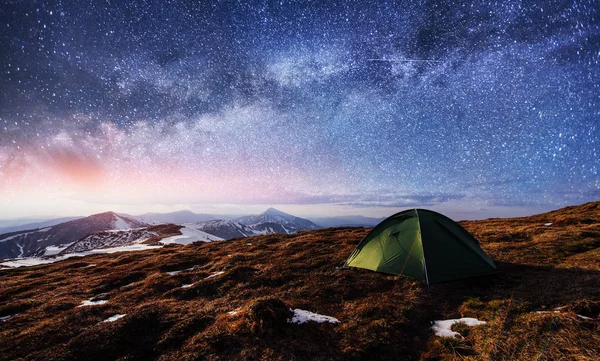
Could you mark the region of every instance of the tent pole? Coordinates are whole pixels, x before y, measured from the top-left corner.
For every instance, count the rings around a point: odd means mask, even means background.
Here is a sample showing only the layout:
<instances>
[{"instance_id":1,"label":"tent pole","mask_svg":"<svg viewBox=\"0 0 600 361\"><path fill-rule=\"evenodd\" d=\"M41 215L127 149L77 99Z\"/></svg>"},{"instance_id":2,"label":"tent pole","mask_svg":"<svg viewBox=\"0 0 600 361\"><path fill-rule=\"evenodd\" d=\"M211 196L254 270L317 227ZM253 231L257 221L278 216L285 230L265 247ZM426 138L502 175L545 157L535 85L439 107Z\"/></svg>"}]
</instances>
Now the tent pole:
<instances>
[{"instance_id":1,"label":"tent pole","mask_svg":"<svg viewBox=\"0 0 600 361\"><path fill-rule=\"evenodd\" d=\"M415 207L415 212L417 216L417 220L419 227L419 231L418 229L419 234L419 238L421 242L422 251L423 255L423 262L426 280L427 287L428 291L430 286L428 276L426 261L424 248L425 248L422 241L422 236L421 229L420 220L417 209Z\"/></svg>"}]
</instances>

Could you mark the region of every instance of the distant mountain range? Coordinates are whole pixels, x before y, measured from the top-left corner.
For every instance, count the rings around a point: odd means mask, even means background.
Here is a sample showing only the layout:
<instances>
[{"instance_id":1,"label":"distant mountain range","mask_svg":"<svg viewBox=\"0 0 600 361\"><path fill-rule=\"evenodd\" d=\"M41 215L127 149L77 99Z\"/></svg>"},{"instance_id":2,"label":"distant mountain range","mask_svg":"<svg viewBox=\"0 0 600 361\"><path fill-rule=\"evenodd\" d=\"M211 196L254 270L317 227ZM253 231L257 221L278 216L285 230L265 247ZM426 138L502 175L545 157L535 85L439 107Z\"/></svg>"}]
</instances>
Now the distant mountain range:
<instances>
[{"instance_id":1,"label":"distant mountain range","mask_svg":"<svg viewBox=\"0 0 600 361\"><path fill-rule=\"evenodd\" d=\"M3 227L0 227L0 234L22 231L26 230L39 229L52 226L72 220L79 219L85 217L65 217L61 218L54 219L41 221L31 222L15 225Z\"/></svg>"},{"instance_id":2,"label":"distant mountain range","mask_svg":"<svg viewBox=\"0 0 600 361\"><path fill-rule=\"evenodd\" d=\"M214 215L198 214L188 211L168 213L150 213L139 216L133 216L111 212L106 212L41 228L41 225L53 224L51 221L33 224L36 228L0 234L0 259L35 256L61 255L80 252L87 252L96 249L137 245L151 245L175 243L187 244L196 241L206 241L225 240L273 233L290 234L305 230L321 228L311 221L282 212L273 208L270 208L258 215L240 217L233 220L211 219Z\"/></svg>"},{"instance_id":3,"label":"distant mountain range","mask_svg":"<svg viewBox=\"0 0 600 361\"><path fill-rule=\"evenodd\" d=\"M301 218L285 213L273 208L269 208L264 212L259 215L247 216L236 218L234 221L248 226L258 234L278 233L287 234L292 234L304 230L308 230L320 228L318 225L306 219Z\"/></svg>"},{"instance_id":4,"label":"distant mountain range","mask_svg":"<svg viewBox=\"0 0 600 361\"><path fill-rule=\"evenodd\" d=\"M215 215L209 214L197 214L192 212L188 210L179 211L167 213L148 213L133 217L134 218L147 223L152 224L162 224L167 223L180 224L189 223L200 222L218 219L220 217Z\"/></svg>"}]
</instances>

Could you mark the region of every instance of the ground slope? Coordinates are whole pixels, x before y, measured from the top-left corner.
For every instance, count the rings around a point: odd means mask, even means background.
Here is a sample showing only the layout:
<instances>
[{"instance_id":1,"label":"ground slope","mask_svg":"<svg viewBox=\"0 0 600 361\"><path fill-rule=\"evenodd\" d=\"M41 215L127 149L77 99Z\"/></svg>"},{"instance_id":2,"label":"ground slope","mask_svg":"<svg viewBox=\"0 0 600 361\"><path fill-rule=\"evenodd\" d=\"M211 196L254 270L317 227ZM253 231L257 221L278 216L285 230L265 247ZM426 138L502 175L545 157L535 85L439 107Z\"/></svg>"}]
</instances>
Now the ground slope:
<instances>
[{"instance_id":1,"label":"ground slope","mask_svg":"<svg viewBox=\"0 0 600 361\"><path fill-rule=\"evenodd\" d=\"M87 359L176 360L450 360L458 359L479 360L600 360L599 312L600 306L600 254L597 244L600 232L600 202L532 217L462 223L482 242L482 247L497 263L500 275L432 285L430 289L419 282L358 269L341 269L345 259L369 230L362 228L336 228L303 232L292 235L267 235L229 241L167 246L161 249L136 253L89 256L41 266L0 271L0 338L0 359L53 360ZM456 339L436 337L430 329L430 321L462 317L477 317L488 323L474 327L458 325L455 329L466 337ZM320 323L291 324L286 321L291 315L288 306L338 318L340 324ZM77 307L87 300L94 305Z\"/></svg>"}]
</instances>

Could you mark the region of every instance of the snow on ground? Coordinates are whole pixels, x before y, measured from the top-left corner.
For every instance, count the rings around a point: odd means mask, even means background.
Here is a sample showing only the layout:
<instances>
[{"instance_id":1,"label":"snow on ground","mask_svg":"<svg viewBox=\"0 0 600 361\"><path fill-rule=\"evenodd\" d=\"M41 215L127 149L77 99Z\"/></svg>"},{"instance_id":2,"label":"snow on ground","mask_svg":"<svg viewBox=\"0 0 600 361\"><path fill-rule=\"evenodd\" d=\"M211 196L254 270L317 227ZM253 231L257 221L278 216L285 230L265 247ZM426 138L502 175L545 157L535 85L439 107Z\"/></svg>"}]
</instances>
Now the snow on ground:
<instances>
[{"instance_id":1,"label":"snow on ground","mask_svg":"<svg viewBox=\"0 0 600 361\"><path fill-rule=\"evenodd\" d=\"M294 312L293 318L288 319L288 323L292 323L301 324L306 323L310 321L320 323L324 323L326 322L336 324L340 322L339 320L333 317L329 316L322 315L310 312L305 310L297 309L293 310L289 309Z\"/></svg>"},{"instance_id":2,"label":"snow on ground","mask_svg":"<svg viewBox=\"0 0 600 361\"><path fill-rule=\"evenodd\" d=\"M53 227L47 227L49 228L39 229L34 231L22 233L14 234L16 235L8 237L1 239L0 238L0 242L4 242L9 241L12 239L18 238L19 237L23 237L34 233L43 232L47 232Z\"/></svg>"},{"instance_id":3,"label":"snow on ground","mask_svg":"<svg viewBox=\"0 0 600 361\"><path fill-rule=\"evenodd\" d=\"M166 272L167 274L172 276L178 274L182 272L189 271L193 270L195 267L196 266L186 269L181 270L173 271Z\"/></svg>"},{"instance_id":4,"label":"snow on ground","mask_svg":"<svg viewBox=\"0 0 600 361\"><path fill-rule=\"evenodd\" d=\"M140 244L133 245L100 249L96 249L84 252L65 254L65 255L49 258L39 258L35 257L16 259L11 260L6 262L0 263L0 268L13 268L31 266L58 262L73 257L81 257L89 255L98 254L114 253L118 252L150 250L151 249L160 248L163 246L151 246Z\"/></svg>"},{"instance_id":5,"label":"snow on ground","mask_svg":"<svg viewBox=\"0 0 600 361\"><path fill-rule=\"evenodd\" d=\"M193 284L185 284L180 287L182 288L189 288L193 286Z\"/></svg>"},{"instance_id":6,"label":"snow on ground","mask_svg":"<svg viewBox=\"0 0 600 361\"><path fill-rule=\"evenodd\" d=\"M462 337L459 333L451 330L452 325L456 323L464 323L470 326L475 326L485 324L487 323L484 321L480 321L475 318L466 317L466 318L442 320L433 321L431 328L434 332L436 336L445 337Z\"/></svg>"},{"instance_id":7,"label":"snow on ground","mask_svg":"<svg viewBox=\"0 0 600 361\"><path fill-rule=\"evenodd\" d=\"M21 244L17 243L18 248L19 246L20 252L18 256L18 258L22 257L24 253L24 248Z\"/></svg>"},{"instance_id":8,"label":"snow on ground","mask_svg":"<svg viewBox=\"0 0 600 361\"><path fill-rule=\"evenodd\" d=\"M117 314L113 316L112 316L105 320L100 323L113 322L117 320L126 316L126 314Z\"/></svg>"},{"instance_id":9,"label":"snow on ground","mask_svg":"<svg viewBox=\"0 0 600 361\"><path fill-rule=\"evenodd\" d=\"M0 317L0 322L4 322L13 317L17 316L19 314L15 314L13 315L9 315Z\"/></svg>"},{"instance_id":10,"label":"snow on ground","mask_svg":"<svg viewBox=\"0 0 600 361\"><path fill-rule=\"evenodd\" d=\"M165 238L160 241L160 243L165 244L172 244L174 243L186 245L197 241L201 241L208 242L213 241L224 240L221 238L210 234L193 228L188 227L184 227L180 229L181 235L174 236Z\"/></svg>"},{"instance_id":11,"label":"snow on ground","mask_svg":"<svg viewBox=\"0 0 600 361\"><path fill-rule=\"evenodd\" d=\"M218 272L216 272L206 277L205 279L207 279L215 277L225 273L226 272L220 271Z\"/></svg>"},{"instance_id":12,"label":"snow on ground","mask_svg":"<svg viewBox=\"0 0 600 361\"><path fill-rule=\"evenodd\" d=\"M551 223L545 223L544 226L550 226L553 224Z\"/></svg>"},{"instance_id":13,"label":"snow on ground","mask_svg":"<svg viewBox=\"0 0 600 361\"><path fill-rule=\"evenodd\" d=\"M115 218L114 229L117 230L121 230L130 229L131 227L129 223L128 223L123 219L117 215L115 215L116 220Z\"/></svg>"},{"instance_id":14,"label":"snow on ground","mask_svg":"<svg viewBox=\"0 0 600 361\"><path fill-rule=\"evenodd\" d=\"M71 245L73 243L69 243L67 244L56 246L48 246L45 251L44 256L50 256L55 255L59 253Z\"/></svg>"},{"instance_id":15,"label":"snow on ground","mask_svg":"<svg viewBox=\"0 0 600 361\"><path fill-rule=\"evenodd\" d=\"M122 246L118 247L98 249L94 249L89 251L83 252L81 253L92 254L98 254L113 253L131 251L140 251L161 248L161 246L150 246L142 244L133 244L135 245Z\"/></svg>"},{"instance_id":16,"label":"snow on ground","mask_svg":"<svg viewBox=\"0 0 600 361\"><path fill-rule=\"evenodd\" d=\"M104 304L108 302L107 300L102 300L92 301L91 299L89 300L82 301L82 304L77 307L81 307L88 306L100 305Z\"/></svg>"},{"instance_id":17,"label":"snow on ground","mask_svg":"<svg viewBox=\"0 0 600 361\"><path fill-rule=\"evenodd\" d=\"M81 257L86 255L84 254L69 254L61 256L52 258L39 258L35 257L23 258L17 258L6 262L0 263L0 268L13 268L33 266L44 264L48 264L53 263L67 259L73 257Z\"/></svg>"},{"instance_id":18,"label":"snow on ground","mask_svg":"<svg viewBox=\"0 0 600 361\"><path fill-rule=\"evenodd\" d=\"M31 232L21 233L11 236L8 237L0 240L0 242L5 242L14 239L18 237L25 236L34 233L38 232L37 231L33 231Z\"/></svg>"}]
</instances>

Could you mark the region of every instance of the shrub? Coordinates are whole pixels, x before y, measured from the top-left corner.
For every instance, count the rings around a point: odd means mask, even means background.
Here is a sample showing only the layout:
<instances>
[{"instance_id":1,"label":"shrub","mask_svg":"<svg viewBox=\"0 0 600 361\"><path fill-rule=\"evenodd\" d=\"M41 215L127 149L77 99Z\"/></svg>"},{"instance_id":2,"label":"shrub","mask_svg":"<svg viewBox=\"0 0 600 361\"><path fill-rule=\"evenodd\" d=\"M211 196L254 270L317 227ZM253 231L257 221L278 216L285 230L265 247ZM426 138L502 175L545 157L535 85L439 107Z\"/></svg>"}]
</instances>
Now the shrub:
<instances>
[{"instance_id":1,"label":"shrub","mask_svg":"<svg viewBox=\"0 0 600 361\"><path fill-rule=\"evenodd\" d=\"M282 329L287 324L287 320L293 316L293 313L288 305L280 299L268 297L256 300L249 306L246 314L250 324L252 332L257 333L264 333L271 334L273 331Z\"/></svg>"}]
</instances>

